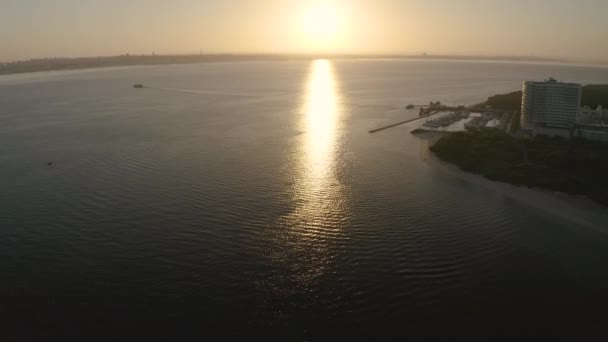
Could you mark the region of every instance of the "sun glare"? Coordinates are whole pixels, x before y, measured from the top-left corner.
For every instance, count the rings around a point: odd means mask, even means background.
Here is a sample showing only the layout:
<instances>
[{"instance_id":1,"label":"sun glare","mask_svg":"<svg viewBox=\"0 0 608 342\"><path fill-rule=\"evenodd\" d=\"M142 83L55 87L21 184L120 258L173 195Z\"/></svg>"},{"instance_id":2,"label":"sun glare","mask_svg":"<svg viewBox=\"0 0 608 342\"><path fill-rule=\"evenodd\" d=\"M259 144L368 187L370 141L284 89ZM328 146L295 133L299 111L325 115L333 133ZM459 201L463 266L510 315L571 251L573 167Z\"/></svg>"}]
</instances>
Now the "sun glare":
<instances>
[{"instance_id":1,"label":"sun glare","mask_svg":"<svg viewBox=\"0 0 608 342\"><path fill-rule=\"evenodd\" d=\"M301 29L305 36L305 38L312 47L324 47L323 45L334 42L338 39L341 32L343 30L344 20L335 5L327 3L321 3L306 9L302 15L301 22Z\"/></svg>"}]
</instances>

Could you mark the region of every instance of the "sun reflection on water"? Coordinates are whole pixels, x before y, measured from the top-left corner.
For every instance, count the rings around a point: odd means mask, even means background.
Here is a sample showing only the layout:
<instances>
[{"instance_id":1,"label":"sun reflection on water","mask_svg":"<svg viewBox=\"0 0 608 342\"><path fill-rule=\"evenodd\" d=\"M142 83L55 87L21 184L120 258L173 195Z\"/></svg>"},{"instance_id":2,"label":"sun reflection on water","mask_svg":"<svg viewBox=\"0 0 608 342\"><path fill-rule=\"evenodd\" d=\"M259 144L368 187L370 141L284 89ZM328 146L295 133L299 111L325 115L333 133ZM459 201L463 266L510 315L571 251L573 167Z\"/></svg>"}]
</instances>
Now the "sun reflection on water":
<instances>
[{"instance_id":1,"label":"sun reflection on water","mask_svg":"<svg viewBox=\"0 0 608 342\"><path fill-rule=\"evenodd\" d=\"M331 268L333 251L332 244L340 242L345 216L345 197L343 185L338 176L339 172L340 148L342 136L343 109L339 88L332 63L327 60L316 60L311 64L308 78L304 87L304 94L299 121L299 130L303 132L297 145L294 175L296 176L293 192L295 206L293 211L284 218L285 236L288 248L282 257L291 263L290 267L294 270L293 279L301 290L316 282Z\"/></svg>"},{"instance_id":2,"label":"sun reflection on water","mask_svg":"<svg viewBox=\"0 0 608 342\"><path fill-rule=\"evenodd\" d=\"M276 305L274 309L282 315L291 311L291 304L298 298L314 296L314 291L327 276L333 273L335 258L345 240L344 227L348 226L349 215L348 188L340 176L344 158L342 143L344 136L343 124L345 115L338 83L332 62L325 60L317 60L311 63L308 76L303 86L301 106L298 111L297 130L302 133L294 137L294 145L285 175L289 182L290 210L279 218L270 229L271 239L276 242L268 253L273 266L269 274L265 276L260 284L261 289L267 294L270 302Z\"/></svg>"},{"instance_id":3,"label":"sun reflection on water","mask_svg":"<svg viewBox=\"0 0 608 342\"><path fill-rule=\"evenodd\" d=\"M317 60L312 63L307 86L307 93L303 110L303 115L301 123L302 130L306 132L304 146L304 154L301 177L308 192L316 192L321 191L335 181L335 174L338 125L341 114L340 99L332 63L327 60Z\"/></svg>"}]
</instances>

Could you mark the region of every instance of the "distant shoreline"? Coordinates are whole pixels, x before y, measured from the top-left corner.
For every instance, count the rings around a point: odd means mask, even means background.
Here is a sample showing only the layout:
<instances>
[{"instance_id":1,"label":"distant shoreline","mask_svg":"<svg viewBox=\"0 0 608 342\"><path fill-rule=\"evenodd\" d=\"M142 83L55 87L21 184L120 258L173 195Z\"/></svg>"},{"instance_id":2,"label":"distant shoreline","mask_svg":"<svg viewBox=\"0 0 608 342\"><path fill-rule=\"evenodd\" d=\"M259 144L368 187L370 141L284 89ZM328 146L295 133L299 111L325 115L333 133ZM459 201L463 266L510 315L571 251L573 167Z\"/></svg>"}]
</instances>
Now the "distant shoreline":
<instances>
[{"instance_id":1,"label":"distant shoreline","mask_svg":"<svg viewBox=\"0 0 608 342\"><path fill-rule=\"evenodd\" d=\"M61 71L111 67L168 65L225 62L279 61L302 60L307 60L323 58L332 59L385 59L408 60L441 60L474 61L558 63L568 63L568 61L555 59L531 57L496 56L461 56L439 55L384 55L380 54L368 55L338 54L323 55L313 54L210 54L208 55L128 55L101 57L69 58L46 58L4 63L0 63L0 75L20 74L49 71Z\"/></svg>"}]
</instances>

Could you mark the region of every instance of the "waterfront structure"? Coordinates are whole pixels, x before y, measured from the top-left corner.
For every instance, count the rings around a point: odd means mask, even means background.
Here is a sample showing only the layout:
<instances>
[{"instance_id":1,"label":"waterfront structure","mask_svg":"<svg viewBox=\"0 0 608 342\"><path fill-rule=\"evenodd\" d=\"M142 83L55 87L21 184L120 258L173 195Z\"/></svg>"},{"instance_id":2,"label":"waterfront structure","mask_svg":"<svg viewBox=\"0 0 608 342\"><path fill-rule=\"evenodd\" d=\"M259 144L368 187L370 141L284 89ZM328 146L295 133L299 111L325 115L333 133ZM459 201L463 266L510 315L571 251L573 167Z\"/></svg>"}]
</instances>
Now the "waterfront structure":
<instances>
[{"instance_id":1,"label":"waterfront structure","mask_svg":"<svg viewBox=\"0 0 608 342\"><path fill-rule=\"evenodd\" d=\"M442 105L442 103L440 101L434 102L431 101L429 104L429 109L432 110L440 110L446 108L446 106Z\"/></svg>"},{"instance_id":2,"label":"waterfront structure","mask_svg":"<svg viewBox=\"0 0 608 342\"><path fill-rule=\"evenodd\" d=\"M596 109L592 109L588 107L582 107L579 112L575 134L575 136L581 137L590 140L608 142L608 109L605 109L600 106Z\"/></svg>"},{"instance_id":3,"label":"waterfront structure","mask_svg":"<svg viewBox=\"0 0 608 342\"><path fill-rule=\"evenodd\" d=\"M597 109L593 109L588 107L584 107L580 108L579 114L577 122L580 124L594 124L599 123L608 122L608 109L604 109L601 105Z\"/></svg>"},{"instance_id":4,"label":"waterfront structure","mask_svg":"<svg viewBox=\"0 0 608 342\"><path fill-rule=\"evenodd\" d=\"M578 125L576 130L573 136L595 141L604 142L608 143L608 125Z\"/></svg>"},{"instance_id":5,"label":"waterfront structure","mask_svg":"<svg viewBox=\"0 0 608 342\"><path fill-rule=\"evenodd\" d=\"M549 130L568 130L573 129L576 124L581 104L582 88L581 84L560 82L552 78L541 82L536 82L526 81L523 85L522 108L521 122L522 128L538 133Z\"/></svg>"}]
</instances>

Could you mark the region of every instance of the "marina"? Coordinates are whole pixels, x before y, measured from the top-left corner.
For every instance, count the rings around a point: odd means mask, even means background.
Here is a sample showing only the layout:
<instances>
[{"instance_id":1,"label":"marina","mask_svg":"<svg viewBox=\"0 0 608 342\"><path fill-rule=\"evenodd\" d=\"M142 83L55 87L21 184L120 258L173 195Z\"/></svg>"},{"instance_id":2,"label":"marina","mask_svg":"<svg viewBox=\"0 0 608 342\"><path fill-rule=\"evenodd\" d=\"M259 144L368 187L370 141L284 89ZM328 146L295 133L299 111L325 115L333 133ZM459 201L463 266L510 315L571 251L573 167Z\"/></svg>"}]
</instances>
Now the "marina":
<instances>
[{"instance_id":1,"label":"marina","mask_svg":"<svg viewBox=\"0 0 608 342\"><path fill-rule=\"evenodd\" d=\"M421 108L419 117L413 118L377 128L369 131L371 134L420 120L427 120L421 125L420 129L424 131L430 131L434 130L439 131L457 131L487 129L497 129L505 132L509 132L515 113L502 110L488 109L470 108L462 106L454 107L443 106L438 101L435 106Z\"/></svg>"}]
</instances>

